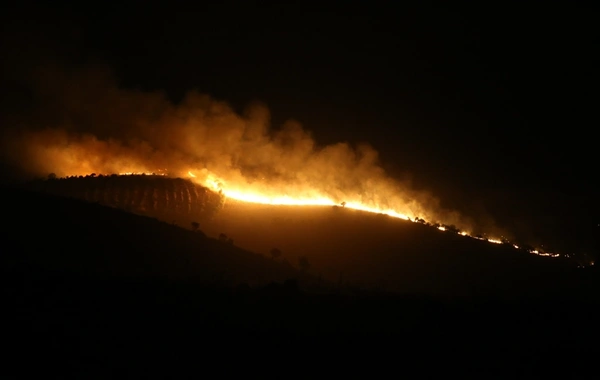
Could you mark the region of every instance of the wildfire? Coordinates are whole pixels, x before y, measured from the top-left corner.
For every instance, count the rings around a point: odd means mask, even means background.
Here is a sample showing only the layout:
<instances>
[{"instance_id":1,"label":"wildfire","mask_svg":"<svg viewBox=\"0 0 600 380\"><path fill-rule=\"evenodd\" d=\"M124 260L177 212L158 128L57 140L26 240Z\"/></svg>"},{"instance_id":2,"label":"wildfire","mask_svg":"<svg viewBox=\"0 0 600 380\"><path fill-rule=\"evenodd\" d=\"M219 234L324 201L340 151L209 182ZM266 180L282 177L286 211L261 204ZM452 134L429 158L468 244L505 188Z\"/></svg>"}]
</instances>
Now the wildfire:
<instances>
[{"instance_id":1,"label":"wildfire","mask_svg":"<svg viewBox=\"0 0 600 380\"><path fill-rule=\"evenodd\" d=\"M416 223L420 222L432 225L419 216L409 216L396 210L368 205L352 200L340 202L309 190L305 195L293 194L271 194L267 191L239 186L231 186L228 182L205 170L195 173L190 169L187 173L189 178L201 185L221 194L226 197L238 201L252 203L272 205L303 206L337 206L350 209L380 214ZM524 249L517 245L509 242L505 239L502 240L490 237L475 236L468 232L437 224L436 228L441 231L452 233L490 243L499 245L505 243L512 248L525 251L531 254L547 257L560 258L559 254L546 252L541 249ZM133 175L168 176L167 169L160 169L154 172L140 171L121 172L117 175Z\"/></svg>"},{"instance_id":2,"label":"wildfire","mask_svg":"<svg viewBox=\"0 0 600 380\"><path fill-rule=\"evenodd\" d=\"M450 210L436 210L428 206L438 201L428 194L413 190L388 176L379 163L377 152L366 143L359 146L344 142L322 146L298 122L288 121L275 130L271 130L269 110L261 105L251 107L246 115L239 115L226 103L194 91L187 94L180 104L172 104L160 93L149 94L139 91L129 92L106 78L113 77L103 72L83 70L68 74L59 70L56 81L42 86L49 96L54 96L54 107L48 108L50 120L77 120L66 128L46 123L10 133L0 152L31 175L73 176L120 175L173 176L187 178L226 197L240 201L273 205L334 206L384 215L412 222L434 226L445 232L518 249L505 239L498 240L496 236L473 236L469 221ZM98 80L101 85L90 91L78 85L81 79L86 82ZM35 119L44 120L47 106L42 108ZM542 254L536 250L527 250L534 254ZM441 219L448 224L435 224ZM460 231L456 226L469 230ZM261 176L262 183L255 180Z\"/></svg>"},{"instance_id":3,"label":"wildfire","mask_svg":"<svg viewBox=\"0 0 600 380\"><path fill-rule=\"evenodd\" d=\"M117 174L121 175L138 175L157 176L166 176L166 169L162 170L159 170L155 172L121 172Z\"/></svg>"},{"instance_id":4,"label":"wildfire","mask_svg":"<svg viewBox=\"0 0 600 380\"><path fill-rule=\"evenodd\" d=\"M287 195L279 196L273 196L271 197L255 193L220 189L226 197L245 202L265 204L276 205L287 205L310 206L331 206L336 204L327 198L313 198L309 199L292 197Z\"/></svg>"},{"instance_id":5,"label":"wildfire","mask_svg":"<svg viewBox=\"0 0 600 380\"><path fill-rule=\"evenodd\" d=\"M206 179L202 180L190 170L187 174L193 179L202 185L220 193L229 198L244 202L273 205L319 206L335 206L340 205L346 208L387 215L393 217L413 222L417 222L418 219L410 217L395 210L372 207L356 202L342 202L341 204L329 198L320 196L308 197L284 195L267 195L259 192L239 189L234 189L224 186L224 181L211 174L206 175ZM478 236L473 236L469 233L465 231L455 231L458 235L473 238L493 244L504 244L502 240L494 238L486 238ZM526 251L532 254L548 257L559 257L560 255L553 253L541 252L536 249ZM445 232L449 231L445 226L438 226L437 229ZM510 246L515 249L521 249L518 245L510 243Z\"/></svg>"},{"instance_id":6,"label":"wildfire","mask_svg":"<svg viewBox=\"0 0 600 380\"><path fill-rule=\"evenodd\" d=\"M357 210L369 212L374 213L378 213L401 219L407 220L411 220L407 215L400 213L397 212L393 210L381 210L374 208L368 207L363 205L352 203L346 203L345 207Z\"/></svg>"},{"instance_id":7,"label":"wildfire","mask_svg":"<svg viewBox=\"0 0 600 380\"><path fill-rule=\"evenodd\" d=\"M119 173L119 175L161 175L163 174L158 174L146 172L125 172L123 173Z\"/></svg>"},{"instance_id":8,"label":"wildfire","mask_svg":"<svg viewBox=\"0 0 600 380\"><path fill-rule=\"evenodd\" d=\"M339 203L330 198L322 196L316 196L308 197L284 195L267 195L256 192L237 189L231 189L223 186L224 181L216 179L214 175L208 175L205 181L201 184L216 191L221 193L229 198L245 202L274 205L316 206L336 206L341 205L341 207L374 213L382 214L410 221L410 217L405 214L389 209L383 209L372 207L356 202L345 202ZM191 178L198 178L190 170L188 173Z\"/></svg>"}]
</instances>

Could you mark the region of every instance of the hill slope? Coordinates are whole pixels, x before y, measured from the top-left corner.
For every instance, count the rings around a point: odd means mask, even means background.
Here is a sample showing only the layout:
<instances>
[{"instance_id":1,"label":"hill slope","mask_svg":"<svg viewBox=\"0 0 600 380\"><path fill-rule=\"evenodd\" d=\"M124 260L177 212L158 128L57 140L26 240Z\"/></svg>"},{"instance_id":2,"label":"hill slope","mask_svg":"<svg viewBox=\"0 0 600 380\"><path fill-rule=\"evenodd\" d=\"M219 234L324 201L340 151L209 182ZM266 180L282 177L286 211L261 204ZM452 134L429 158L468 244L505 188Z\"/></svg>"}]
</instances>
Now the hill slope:
<instances>
[{"instance_id":1,"label":"hill slope","mask_svg":"<svg viewBox=\"0 0 600 380\"><path fill-rule=\"evenodd\" d=\"M480 293L529 294L581 291L584 275L575 262L565 259L536 256L508 245L497 245L395 218L343 208L278 206L257 205L227 200L224 207L204 229L210 234L225 230L240 245L258 252L268 252L269 247L276 246L291 257L305 253L313 265L313 269L332 281L355 282L367 287L380 287L399 292L414 293L475 295Z\"/></svg>"},{"instance_id":2,"label":"hill slope","mask_svg":"<svg viewBox=\"0 0 600 380\"><path fill-rule=\"evenodd\" d=\"M429 370L498 373L499 369L509 372L528 370L539 371L543 363L554 375L558 367L571 373L593 360L596 335L594 327L600 310L595 303L583 302L570 294L543 300L531 298L511 300L485 296L468 300L406 297L382 293L323 294L300 291L291 283L250 288L220 286L253 281L262 276L263 284L273 279L304 278L292 268L251 253L159 221L84 202L14 190L3 190L1 195L15 203L5 209L5 227L2 231L2 295L6 329L2 342L9 348L3 373L25 377L31 372L89 377L90 372L101 377L158 375L163 377L199 375L208 370L238 369L245 373L254 368L265 371L265 365L276 372L280 362L294 370L314 374L316 365L325 364L339 373L356 373L356 363L368 365L370 374L379 369L425 372ZM222 367L223 360L237 365ZM337 355L344 358L341 363L333 359ZM251 366L238 365L250 360Z\"/></svg>"},{"instance_id":3,"label":"hill slope","mask_svg":"<svg viewBox=\"0 0 600 380\"><path fill-rule=\"evenodd\" d=\"M575 263L565 259L538 257L505 245L496 245L442 231L420 224L380 215L337 207L275 206L251 204L225 199L186 180L161 177L123 176L97 178L77 178L37 182L34 189L102 202L106 204L187 226L194 222L199 222L202 230L214 238L223 233L235 240L236 245L267 255L274 248L281 250L285 259L296 264L299 256L307 256L311 272L337 284L384 289L397 292L453 295L502 294L539 294L581 292L587 288L587 281Z\"/></svg>"},{"instance_id":4,"label":"hill slope","mask_svg":"<svg viewBox=\"0 0 600 380\"><path fill-rule=\"evenodd\" d=\"M232 245L208 238L201 232L195 232L148 217L136 215L117 209L77 200L19 190L2 189L2 199L9 199L12 206L6 208L3 217L6 224L2 231L4 247L2 258L4 266L12 268L32 267L89 274L111 275L130 278L148 278L183 279L232 285L242 283L261 284L299 277L299 272L291 266L278 263Z\"/></svg>"}]
</instances>

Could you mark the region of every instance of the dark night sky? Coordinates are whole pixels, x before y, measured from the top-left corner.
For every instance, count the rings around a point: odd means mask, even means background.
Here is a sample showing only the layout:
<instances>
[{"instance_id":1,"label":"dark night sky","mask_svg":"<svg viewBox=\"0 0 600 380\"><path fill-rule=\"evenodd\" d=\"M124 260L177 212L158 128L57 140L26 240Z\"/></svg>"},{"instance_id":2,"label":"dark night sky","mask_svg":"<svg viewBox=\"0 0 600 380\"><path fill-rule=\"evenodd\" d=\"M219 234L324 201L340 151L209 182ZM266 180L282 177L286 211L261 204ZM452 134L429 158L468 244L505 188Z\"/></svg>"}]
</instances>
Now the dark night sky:
<instances>
[{"instance_id":1,"label":"dark night sky","mask_svg":"<svg viewBox=\"0 0 600 380\"><path fill-rule=\"evenodd\" d=\"M111 65L123 87L165 91L175 102L193 88L231 103L239 111L252 100L264 101L271 110L275 128L289 117L300 121L322 145L338 141L369 142L378 150L384 167L395 177L410 177L417 187L431 190L449 206L464 210L484 209L509 225L516 220L535 220L536 227L547 232L573 229L577 239L592 241L598 232L597 137L598 120L593 108L596 103L598 35L593 25L599 14L582 6L542 4L535 8L509 7L504 3L477 8L434 7L406 8L397 2L350 4L291 2L282 5L221 1L218 5L196 2L193 8L171 2L161 6L137 2L132 3L35 7L29 4L18 12L6 12L2 17L25 30L42 30L51 54L62 55L82 64L95 59Z\"/></svg>"}]
</instances>

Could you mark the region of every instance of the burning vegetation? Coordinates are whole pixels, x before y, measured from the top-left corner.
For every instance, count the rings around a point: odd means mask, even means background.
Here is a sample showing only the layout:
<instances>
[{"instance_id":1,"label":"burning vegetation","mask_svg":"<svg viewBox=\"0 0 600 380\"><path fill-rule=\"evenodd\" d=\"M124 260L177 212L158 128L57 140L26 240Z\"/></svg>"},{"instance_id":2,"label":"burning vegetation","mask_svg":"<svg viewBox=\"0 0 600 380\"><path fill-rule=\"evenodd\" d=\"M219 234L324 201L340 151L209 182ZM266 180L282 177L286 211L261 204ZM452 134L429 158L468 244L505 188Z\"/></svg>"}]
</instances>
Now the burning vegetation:
<instances>
[{"instance_id":1,"label":"burning vegetation","mask_svg":"<svg viewBox=\"0 0 600 380\"><path fill-rule=\"evenodd\" d=\"M137 207L141 209L164 207L187 208L188 212L211 209L206 204L196 205L193 200L202 198L206 188L222 197L248 202L276 205L335 206L369 212L437 226L441 231L463 235L498 244L506 242L535 254L556 255L537 248L528 248L518 242L510 243L510 234L494 224L441 207L439 200L427 192L414 190L409 184L390 178L379 164L378 153L367 144L353 146L346 141L321 147L300 124L292 120L275 129L271 127L269 110L263 104L253 104L239 115L228 104L196 92L189 92L179 104L174 104L159 92L150 93L120 88L109 70L104 67L89 67L70 71L48 64L33 69L23 81L39 104L20 115L14 115L0 147L2 159L18 169L23 178L41 177L52 171L59 178L88 176L92 173L104 173L94 183L118 187L121 179L107 176L116 173L133 175L140 174L153 178L158 189L168 185L157 178L167 175L192 181L196 186L194 191L187 185L180 187L186 191L148 190L136 185L126 190L108 190L100 196L97 190L85 189L87 178L82 183L77 196L94 201L100 200L123 207ZM480 219L490 220L487 215Z\"/></svg>"},{"instance_id":2,"label":"burning vegetation","mask_svg":"<svg viewBox=\"0 0 600 380\"><path fill-rule=\"evenodd\" d=\"M462 231L454 225L431 223L420 217L411 218L390 210L379 210L345 202L338 204L329 199L296 199L292 197L279 197L271 198L251 193L238 192L224 190L222 183L210 178L203 184L198 183L198 178L189 170L188 179L169 177L166 171L158 171L151 173L126 173L103 175L70 176L65 178L58 178L52 172L46 180L37 180L30 183L31 188L35 190L99 203L133 212L154 214L167 218L174 216L187 215L203 222L209 222L223 206L227 198L242 202L275 205L298 206L329 206L352 209L389 216L433 227L441 231L494 244L501 244L536 255L550 257L561 257L556 253L548 252L522 244L518 245L505 238L497 239L483 235L472 235L468 232ZM563 255L568 258L573 255Z\"/></svg>"}]
</instances>

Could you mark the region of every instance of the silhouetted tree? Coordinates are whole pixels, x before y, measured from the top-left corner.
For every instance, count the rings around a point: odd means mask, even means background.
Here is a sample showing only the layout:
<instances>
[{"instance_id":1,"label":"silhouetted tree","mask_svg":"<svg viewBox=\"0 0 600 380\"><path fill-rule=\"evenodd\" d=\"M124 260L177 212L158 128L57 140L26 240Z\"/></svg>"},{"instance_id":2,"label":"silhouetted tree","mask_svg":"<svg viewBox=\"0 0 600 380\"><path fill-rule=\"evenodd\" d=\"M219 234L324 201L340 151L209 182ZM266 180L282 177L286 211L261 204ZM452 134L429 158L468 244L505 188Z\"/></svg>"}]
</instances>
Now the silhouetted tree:
<instances>
[{"instance_id":1,"label":"silhouetted tree","mask_svg":"<svg viewBox=\"0 0 600 380\"><path fill-rule=\"evenodd\" d=\"M444 225L445 229L448 231L456 233L458 233L461 231L454 225Z\"/></svg>"},{"instance_id":2,"label":"silhouetted tree","mask_svg":"<svg viewBox=\"0 0 600 380\"><path fill-rule=\"evenodd\" d=\"M234 244L234 240L231 238L229 238L228 237L227 242L229 245L233 245Z\"/></svg>"},{"instance_id":3,"label":"silhouetted tree","mask_svg":"<svg viewBox=\"0 0 600 380\"><path fill-rule=\"evenodd\" d=\"M343 207L345 207L346 203L345 201L343 202L342 202L339 204Z\"/></svg>"},{"instance_id":4,"label":"silhouetted tree","mask_svg":"<svg viewBox=\"0 0 600 380\"><path fill-rule=\"evenodd\" d=\"M227 235L223 234L225 233L220 233L218 238L219 240L219 241L223 242L227 242Z\"/></svg>"},{"instance_id":5,"label":"silhouetted tree","mask_svg":"<svg viewBox=\"0 0 600 380\"><path fill-rule=\"evenodd\" d=\"M270 252L272 259L276 259L282 255L282 252L277 248L273 248Z\"/></svg>"},{"instance_id":6,"label":"silhouetted tree","mask_svg":"<svg viewBox=\"0 0 600 380\"><path fill-rule=\"evenodd\" d=\"M307 272L310 267L310 264L307 257L305 256L300 256L298 259L298 263L300 268L303 272Z\"/></svg>"},{"instance_id":7,"label":"silhouetted tree","mask_svg":"<svg viewBox=\"0 0 600 380\"><path fill-rule=\"evenodd\" d=\"M196 232L199 228L199 223L194 221L195 222L191 222L191 226L193 231Z\"/></svg>"},{"instance_id":8,"label":"silhouetted tree","mask_svg":"<svg viewBox=\"0 0 600 380\"><path fill-rule=\"evenodd\" d=\"M55 180L57 177L55 173L52 173L48 174L48 180Z\"/></svg>"}]
</instances>

